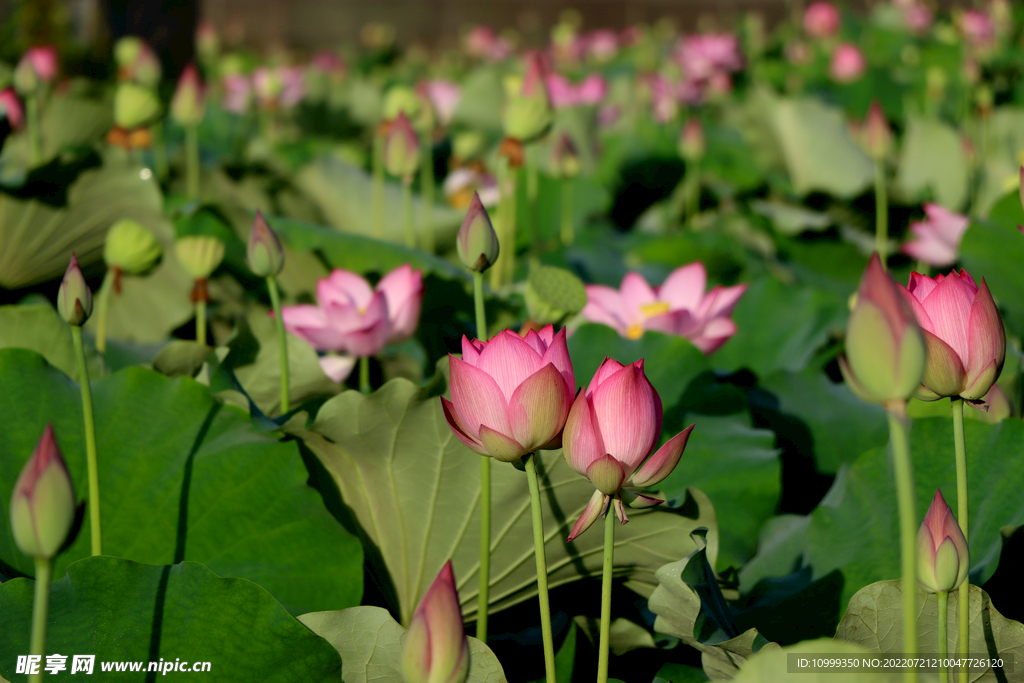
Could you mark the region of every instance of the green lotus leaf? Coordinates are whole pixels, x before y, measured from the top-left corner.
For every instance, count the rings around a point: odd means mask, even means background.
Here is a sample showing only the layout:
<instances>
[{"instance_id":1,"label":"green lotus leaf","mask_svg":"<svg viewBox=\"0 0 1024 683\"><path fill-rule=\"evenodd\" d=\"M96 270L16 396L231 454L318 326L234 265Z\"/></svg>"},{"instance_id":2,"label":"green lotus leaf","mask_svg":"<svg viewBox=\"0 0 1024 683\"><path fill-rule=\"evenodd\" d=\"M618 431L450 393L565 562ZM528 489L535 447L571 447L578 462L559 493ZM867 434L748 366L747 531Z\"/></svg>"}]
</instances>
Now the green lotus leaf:
<instances>
[{"instance_id":1,"label":"green lotus leaf","mask_svg":"<svg viewBox=\"0 0 1024 683\"><path fill-rule=\"evenodd\" d=\"M19 305L0 306L0 348L19 348L32 350L42 355L46 361L76 382L78 378L78 369L70 327L61 319L52 305L48 301L44 303L27 303ZM108 372L102 356L86 341L86 361L88 373L91 379L98 379Z\"/></svg>"},{"instance_id":2,"label":"green lotus leaf","mask_svg":"<svg viewBox=\"0 0 1024 683\"><path fill-rule=\"evenodd\" d=\"M959 131L937 119L911 116L904 137L899 163L898 184L902 190L916 197L928 197L953 211L959 210L968 196L970 165L966 157Z\"/></svg>"},{"instance_id":3,"label":"green lotus leaf","mask_svg":"<svg viewBox=\"0 0 1024 683\"><path fill-rule=\"evenodd\" d=\"M745 662L732 679L736 683L777 683L781 681L798 681L802 683L897 683L903 679L903 671L859 673L840 673L833 670L820 671L792 672L789 665L790 655L795 654L810 657L818 656L829 657L859 657L870 654L869 650L854 644L824 638L811 641L805 641L786 647L765 648Z\"/></svg>"}]
</instances>

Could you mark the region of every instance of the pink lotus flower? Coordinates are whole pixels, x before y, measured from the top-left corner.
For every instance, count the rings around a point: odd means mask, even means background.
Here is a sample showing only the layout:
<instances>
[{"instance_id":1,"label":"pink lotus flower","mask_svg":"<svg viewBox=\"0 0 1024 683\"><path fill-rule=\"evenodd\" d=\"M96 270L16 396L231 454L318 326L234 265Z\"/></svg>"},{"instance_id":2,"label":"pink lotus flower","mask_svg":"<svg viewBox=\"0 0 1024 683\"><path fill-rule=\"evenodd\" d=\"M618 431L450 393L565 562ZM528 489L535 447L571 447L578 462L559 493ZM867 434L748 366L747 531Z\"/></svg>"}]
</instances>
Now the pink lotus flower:
<instances>
[{"instance_id":1,"label":"pink lotus flower","mask_svg":"<svg viewBox=\"0 0 1024 683\"><path fill-rule=\"evenodd\" d=\"M575 381L563 328L556 335L550 324L538 332L531 330L524 338L506 329L487 342L462 338L463 359L450 356L452 401L441 398L444 414L454 434L472 450L505 462L513 462L539 449L556 448L561 445L562 430L575 390Z\"/></svg>"},{"instance_id":2,"label":"pink lotus flower","mask_svg":"<svg viewBox=\"0 0 1024 683\"><path fill-rule=\"evenodd\" d=\"M422 94L428 99L436 114L439 122L445 127L449 124L455 112L461 97L461 87L455 82L439 79L424 81L420 88Z\"/></svg>"},{"instance_id":3,"label":"pink lotus flower","mask_svg":"<svg viewBox=\"0 0 1024 683\"><path fill-rule=\"evenodd\" d=\"M647 84L650 93L653 118L659 123L666 123L675 118L678 112L679 88L671 81L659 74L653 74L647 78Z\"/></svg>"},{"instance_id":4,"label":"pink lotus flower","mask_svg":"<svg viewBox=\"0 0 1024 683\"><path fill-rule=\"evenodd\" d=\"M1000 374L1004 362L1006 341L1001 319L984 279L979 287L965 269L958 274L954 271L946 276L938 275L934 279L912 272L907 288L899 287L901 294L910 305L923 331L927 348L927 366L921 385L915 396L924 400L935 400L942 397L960 397L975 405L983 405L983 399Z\"/></svg>"},{"instance_id":5,"label":"pink lotus flower","mask_svg":"<svg viewBox=\"0 0 1024 683\"><path fill-rule=\"evenodd\" d=\"M901 245L901 251L919 261L938 268L951 266L957 259L960 244L970 222L969 218L952 212L937 204L930 203L923 205L927 220L912 222L909 230L916 236L916 240Z\"/></svg>"},{"instance_id":6,"label":"pink lotus flower","mask_svg":"<svg viewBox=\"0 0 1024 683\"><path fill-rule=\"evenodd\" d=\"M240 115L248 111L251 105L253 96L253 90L251 81L247 76L240 74L234 74L224 78L224 86L225 92L222 106L227 110Z\"/></svg>"},{"instance_id":7,"label":"pink lotus flower","mask_svg":"<svg viewBox=\"0 0 1024 683\"><path fill-rule=\"evenodd\" d=\"M601 29L591 32L586 38L586 51L589 57L595 61L603 63L609 61L615 57L619 49L619 39L615 31L608 29Z\"/></svg>"},{"instance_id":8,"label":"pink lotus flower","mask_svg":"<svg viewBox=\"0 0 1024 683\"><path fill-rule=\"evenodd\" d=\"M469 30L464 39L464 46L467 53L474 57L491 61L502 61L511 55L512 49L507 40L497 35L493 29L487 26L479 25Z\"/></svg>"},{"instance_id":9,"label":"pink lotus flower","mask_svg":"<svg viewBox=\"0 0 1024 683\"><path fill-rule=\"evenodd\" d=\"M575 524L567 540L571 541L592 525L611 500L615 501L616 514L623 525L627 520L622 493L634 507L650 507L663 501L631 492L624 492L623 487L633 486L644 488L661 482L677 465L694 425L669 440L648 459L659 439L663 415L660 397L643 372L643 360L624 366L613 359L606 358L585 390L577 395L566 421L563 442L564 457L571 468L592 482L598 490Z\"/></svg>"},{"instance_id":10,"label":"pink lotus flower","mask_svg":"<svg viewBox=\"0 0 1024 683\"><path fill-rule=\"evenodd\" d=\"M935 593L955 590L967 578L970 562L968 544L951 510L938 489L919 530L917 541L918 582L927 593Z\"/></svg>"},{"instance_id":11,"label":"pink lotus flower","mask_svg":"<svg viewBox=\"0 0 1024 683\"><path fill-rule=\"evenodd\" d=\"M995 26L989 15L983 11L975 9L967 9L960 17L960 28L966 40L974 50L983 52L988 50L995 46L996 34Z\"/></svg>"},{"instance_id":12,"label":"pink lotus flower","mask_svg":"<svg viewBox=\"0 0 1024 683\"><path fill-rule=\"evenodd\" d=\"M50 83L56 78L59 65L59 59L57 51L54 46L47 45L28 48L21 59L28 62L32 67L39 80L44 83Z\"/></svg>"},{"instance_id":13,"label":"pink lotus flower","mask_svg":"<svg viewBox=\"0 0 1024 683\"><path fill-rule=\"evenodd\" d=\"M24 109L13 88L6 88L0 92L0 113L4 114L13 130L19 130L24 122Z\"/></svg>"},{"instance_id":14,"label":"pink lotus flower","mask_svg":"<svg viewBox=\"0 0 1024 683\"><path fill-rule=\"evenodd\" d=\"M555 109L583 105L594 105L600 103L607 94L607 85L605 79L599 74L592 74L576 85L557 72L553 72L546 77L546 83L552 105Z\"/></svg>"},{"instance_id":15,"label":"pink lotus flower","mask_svg":"<svg viewBox=\"0 0 1024 683\"><path fill-rule=\"evenodd\" d=\"M387 343L408 339L417 327L422 303L422 271L414 271L407 263L382 277L374 290L361 275L342 269L335 269L328 278L319 280L317 287L318 306L304 305L287 306L282 309L282 319L287 330L306 341L317 350L339 352L355 357L371 356L380 352ZM343 380L354 362L349 359L339 360L335 357L320 358L322 369L337 382Z\"/></svg>"},{"instance_id":16,"label":"pink lotus flower","mask_svg":"<svg viewBox=\"0 0 1024 683\"><path fill-rule=\"evenodd\" d=\"M804 30L811 37L820 39L830 37L836 34L839 28L841 19L838 11L832 3L821 0L812 3L806 8L803 19Z\"/></svg>"},{"instance_id":17,"label":"pink lotus flower","mask_svg":"<svg viewBox=\"0 0 1024 683\"><path fill-rule=\"evenodd\" d=\"M405 683L462 683L468 678L470 663L470 649L464 631L459 600L451 561L447 561L413 615L407 634L402 642L402 677Z\"/></svg>"},{"instance_id":18,"label":"pink lotus flower","mask_svg":"<svg viewBox=\"0 0 1024 683\"><path fill-rule=\"evenodd\" d=\"M836 47L830 63L830 74L832 79L840 83L850 83L860 78L866 69L866 60L858 47L851 43L844 43Z\"/></svg>"},{"instance_id":19,"label":"pink lotus flower","mask_svg":"<svg viewBox=\"0 0 1024 683\"><path fill-rule=\"evenodd\" d=\"M252 82L253 90L257 99L264 108L272 110L278 108L290 108L299 103L305 94L304 75L303 70L298 67L259 67L252 73Z\"/></svg>"},{"instance_id":20,"label":"pink lotus flower","mask_svg":"<svg viewBox=\"0 0 1024 683\"><path fill-rule=\"evenodd\" d=\"M676 59L685 72L687 79L701 79L708 78L717 71L735 72L743 67L743 59L739 51L738 37L730 33L721 34L704 34L687 36L683 38L676 52Z\"/></svg>"},{"instance_id":21,"label":"pink lotus flower","mask_svg":"<svg viewBox=\"0 0 1024 683\"><path fill-rule=\"evenodd\" d=\"M748 285L744 284L728 287L717 286L705 294L706 271L702 263L697 262L679 268L672 272L660 288L652 288L639 273L631 272L624 277L619 290L601 285L586 286L588 301L581 314L588 320L615 328L625 338L638 339L647 328L686 337L705 354L711 354L723 345L738 329L729 316Z\"/></svg>"}]
</instances>

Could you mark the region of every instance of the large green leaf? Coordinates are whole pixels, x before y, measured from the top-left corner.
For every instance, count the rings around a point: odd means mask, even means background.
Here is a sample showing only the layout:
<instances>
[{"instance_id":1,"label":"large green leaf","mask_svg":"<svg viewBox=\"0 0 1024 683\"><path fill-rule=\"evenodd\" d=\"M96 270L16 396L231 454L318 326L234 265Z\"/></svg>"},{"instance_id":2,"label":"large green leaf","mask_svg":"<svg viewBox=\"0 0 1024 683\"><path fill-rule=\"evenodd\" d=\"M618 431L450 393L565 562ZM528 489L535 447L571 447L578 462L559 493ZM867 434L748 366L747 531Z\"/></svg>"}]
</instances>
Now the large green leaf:
<instances>
[{"instance_id":1,"label":"large green leaf","mask_svg":"<svg viewBox=\"0 0 1024 683\"><path fill-rule=\"evenodd\" d=\"M816 579L838 569L843 574L844 582L841 603L845 605L857 590L876 581L900 574L896 496L891 463L885 447L866 452L837 478L828 495L812 513L805 543L805 563L810 565ZM1024 422L1011 419L992 426L974 420L965 422L969 497L971 581L983 584L996 569L1000 551L1000 527L1024 523L1024 499L1020 497L1019 474L1024 468ZM937 489L942 488L949 500L955 500L956 480L953 452L952 420L932 418L913 421L911 436L917 519L922 519Z\"/></svg>"},{"instance_id":2,"label":"large green leaf","mask_svg":"<svg viewBox=\"0 0 1024 683\"><path fill-rule=\"evenodd\" d=\"M210 663L205 677L216 681L248 683L255 680L280 683L337 681L342 663L331 645L301 625L265 590L249 580L219 577L201 563L185 562L171 566L153 566L107 556L85 558L67 566L67 575L51 584L46 642L47 654L95 654L91 679L132 682L160 680L169 672L146 673L150 662ZM4 637L0 639L0 674L14 683L26 682L27 676L14 673L17 656L29 653L34 581L17 579L0 585L0 614L4 614ZM136 673L106 668L117 661L142 665ZM81 676L71 674L72 657L66 659L67 670L47 680L75 680ZM195 674L173 672L168 680L183 680ZM117 670L116 677L103 672Z\"/></svg>"},{"instance_id":3,"label":"large green leaf","mask_svg":"<svg viewBox=\"0 0 1024 683\"><path fill-rule=\"evenodd\" d=\"M961 207L967 198L970 165L966 158L960 136L953 128L938 120L930 118L910 117L904 139L899 164L898 183L901 189L916 198L929 198L956 212Z\"/></svg>"},{"instance_id":4,"label":"large green leaf","mask_svg":"<svg viewBox=\"0 0 1024 683\"><path fill-rule=\"evenodd\" d=\"M783 682L804 683L894 683L903 680L902 670L849 673L842 673L832 669L822 669L810 671L799 671L792 668L790 662L794 655L807 659L818 657L833 659L845 657L858 658L871 654L869 650L854 644L823 638L818 640L804 641L787 647L765 648L742 665L732 680L736 683L779 683Z\"/></svg>"},{"instance_id":5,"label":"large green leaf","mask_svg":"<svg viewBox=\"0 0 1024 683\"><path fill-rule=\"evenodd\" d=\"M900 580L885 580L866 586L852 597L848 611L837 628L836 639L851 642L877 653L905 653L903 646L903 596ZM1015 671L1024 656L1024 624L1008 619L998 612L985 591L974 585L970 587L969 614L970 633L968 650L971 657L1004 658L1014 661L1009 672L998 671L991 669L969 671L969 681L984 683L1007 680L1007 673L1011 673L1014 680L1021 680L1019 669ZM917 591L918 652L933 656L937 653L938 603L937 595ZM952 656L959 651L959 591L951 591L948 600L947 625L947 652Z\"/></svg>"},{"instance_id":6,"label":"large green leaf","mask_svg":"<svg viewBox=\"0 0 1024 683\"><path fill-rule=\"evenodd\" d=\"M48 302L17 305L0 306L0 348L20 348L32 350L40 354L52 365L77 382L78 370L71 329ZM107 370L102 356L86 342L86 356L87 370L90 378L96 379L106 374Z\"/></svg>"},{"instance_id":7,"label":"large green leaf","mask_svg":"<svg viewBox=\"0 0 1024 683\"><path fill-rule=\"evenodd\" d=\"M291 425L286 427L305 442L334 478L346 505L361 526L380 577L390 577L393 603L405 623L446 560L452 560L465 615L471 619L475 613L478 581L479 535L480 458L453 435L443 416L439 395L445 389L441 374L424 390L401 378L390 381L371 396L348 390L322 405L310 432ZM497 611L537 594L528 488L525 475L510 465L492 462L492 506L491 611ZM593 493L593 486L565 465L560 451L541 453L539 464L549 586L556 586L601 572L603 539L598 530L591 530L570 544L564 543L569 531ZM689 552L693 546L687 535L695 526L715 526L710 504L701 492L690 490L691 503L678 512L654 509L629 511L630 523L616 530L615 574L630 577L639 588L652 585L654 571L667 560Z\"/></svg>"},{"instance_id":8,"label":"large green leaf","mask_svg":"<svg viewBox=\"0 0 1024 683\"><path fill-rule=\"evenodd\" d=\"M338 611L304 614L298 619L314 633L324 638L336 648L342 659L342 683L373 683L377 681L402 681L402 651L407 629L396 622L386 609L370 606L360 606ZM494 654L485 644L473 637L468 637L470 652L470 670L466 683L507 683L500 663Z\"/></svg>"},{"instance_id":9,"label":"large green leaf","mask_svg":"<svg viewBox=\"0 0 1024 683\"><path fill-rule=\"evenodd\" d=\"M342 608L358 604L361 597L362 561L360 544L326 512L319 495L305 484L308 476L295 444L259 434L242 411L216 403L204 386L188 378L170 379L142 368L129 368L92 383L95 412L104 552L155 565L190 560L200 561L221 575L247 578L261 584L295 614L324 606ZM88 491L79 388L29 350L0 350L0 409L5 427L0 432L0 512L5 515L15 480L47 424L52 423L80 497ZM0 525L0 560L28 576L33 573L33 562L16 549L7 524ZM90 535L87 523L71 548L56 559L57 576L70 563L89 554Z\"/></svg>"}]
</instances>

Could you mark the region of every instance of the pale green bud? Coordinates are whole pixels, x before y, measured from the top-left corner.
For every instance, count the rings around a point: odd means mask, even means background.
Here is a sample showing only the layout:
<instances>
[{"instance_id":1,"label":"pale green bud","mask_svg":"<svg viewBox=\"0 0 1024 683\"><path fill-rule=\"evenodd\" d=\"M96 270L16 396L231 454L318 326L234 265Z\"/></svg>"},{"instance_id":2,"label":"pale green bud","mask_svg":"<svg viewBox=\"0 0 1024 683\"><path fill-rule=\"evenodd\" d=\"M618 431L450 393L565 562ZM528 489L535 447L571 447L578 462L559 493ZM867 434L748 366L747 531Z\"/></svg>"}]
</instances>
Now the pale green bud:
<instances>
[{"instance_id":1,"label":"pale green bud","mask_svg":"<svg viewBox=\"0 0 1024 683\"><path fill-rule=\"evenodd\" d=\"M108 266L120 268L123 272L135 275L144 274L154 267L163 254L163 246L152 233L135 220L125 218L118 221L108 231L104 248L104 260Z\"/></svg>"}]
</instances>

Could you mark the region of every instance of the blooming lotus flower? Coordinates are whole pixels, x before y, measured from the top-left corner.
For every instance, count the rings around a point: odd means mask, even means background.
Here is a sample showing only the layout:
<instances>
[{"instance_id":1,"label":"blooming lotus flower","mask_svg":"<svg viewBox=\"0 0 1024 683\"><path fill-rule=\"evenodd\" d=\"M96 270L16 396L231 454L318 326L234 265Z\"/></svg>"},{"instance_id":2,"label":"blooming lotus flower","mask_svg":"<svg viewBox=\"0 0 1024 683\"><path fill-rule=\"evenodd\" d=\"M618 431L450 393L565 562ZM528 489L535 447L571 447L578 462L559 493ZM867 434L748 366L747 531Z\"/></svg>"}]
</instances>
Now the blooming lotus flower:
<instances>
[{"instance_id":1,"label":"blooming lotus flower","mask_svg":"<svg viewBox=\"0 0 1024 683\"><path fill-rule=\"evenodd\" d=\"M860 78L866 69L866 61L863 54L857 46L851 43L844 43L836 47L830 63L830 74L832 79L840 83L850 83Z\"/></svg>"},{"instance_id":2,"label":"blooming lotus flower","mask_svg":"<svg viewBox=\"0 0 1024 683\"><path fill-rule=\"evenodd\" d=\"M408 632L402 644L402 675L404 683L463 683L469 675L470 657L469 644L464 632L459 601L451 561L447 561L414 613Z\"/></svg>"},{"instance_id":3,"label":"blooming lotus flower","mask_svg":"<svg viewBox=\"0 0 1024 683\"><path fill-rule=\"evenodd\" d=\"M585 390L577 395L567 418L563 438L564 457L571 468L592 482L602 497L595 494L571 531L568 541L572 540L592 525L610 500L615 499L616 513L621 523L627 522L621 493L626 486L647 487L661 482L677 465L692 430L692 425L668 441L648 459L660 435L663 414L660 397L643 372L643 360L624 366L613 359L606 358ZM641 507L649 507L663 501L630 492L627 498Z\"/></svg>"},{"instance_id":4,"label":"blooming lotus flower","mask_svg":"<svg viewBox=\"0 0 1024 683\"><path fill-rule=\"evenodd\" d=\"M1000 374L1005 356L1005 335L1001 319L984 279L979 287L965 269L958 274L954 271L947 276L939 275L933 278L912 272L907 288L899 288L922 328L928 351L927 368L916 396L924 400L958 396L977 405L984 405L983 399Z\"/></svg>"},{"instance_id":5,"label":"blooming lotus flower","mask_svg":"<svg viewBox=\"0 0 1024 683\"><path fill-rule=\"evenodd\" d=\"M804 31L810 36L818 39L831 37L838 31L840 23L840 14L832 3L820 0L810 4L806 9L803 18Z\"/></svg>"},{"instance_id":6,"label":"blooming lotus flower","mask_svg":"<svg viewBox=\"0 0 1024 683\"><path fill-rule=\"evenodd\" d=\"M60 315L69 325L82 326L91 314L93 305L91 291L87 284L80 268L75 254L73 253L57 295L57 308Z\"/></svg>"},{"instance_id":7,"label":"blooming lotus flower","mask_svg":"<svg viewBox=\"0 0 1024 683\"><path fill-rule=\"evenodd\" d=\"M446 126L450 123L461 98L461 88L457 83L440 79L433 79L421 84L422 92L429 101L434 110L441 125Z\"/></svg>"},{"instance_id":8,"label":"blooming lotus flower","mask_svg":"<svg viewBox=\"0 0 1024 683\"><path fill-rule=\"evenodd\" d=\"M967 542L951 510L938 489L918 533L917 544L918 582L926 592L933 593L955 590L967 578L970 562Z\"/></svg>"},{"instance_id":9,"label":"blooming lotus flower","mask_svg":"<svg viewBox=\"0 0 1024 683\"><path fill-rule=\"evenodd\" d=\"M463 359L450 356L452 401L441 397L445 417L456 436L472 450L505 462L513 462L539 449L556 448L561 445L562 430L575 390L574 375L567 348L564 328L555 334L551 324L538 331L530 330L524 338L506 329L489 341L469 340L464 336L462 341Z\"/></svg>"},{"instance_id":10,"label":"blooming lotus flower","mask_svg":"<svg viewBox=\"0 0 1024 683\"><path fill-rule=\"evenodd\" d=\"M865 401L887 405L905 401L917 388L925 374L926 347L922 331L906 298L900 294L899 288L882 266L880 258L874 253L862 278L847 327L846 354L839 357L840 370L852 391Z\"/></svg>"},{"instance_id":11,"label":"blooming lotus flower","mask_svg":"<svg viewBox=\"0 0 1024 683\"><path fill-rule=\"evenodd\" d=\"M13 88L6 88L0 92L0 114L6 116L12 130L19 130L24 122L24 109Z\"/></svg>"},{"instance_id":12,"label":"blooming lotus flower","mask_svg":"<svg viewBox=\"0 0 1024 683\"><path fill-rule=\"evenodd\" d=\"M621 336L637 340L647 328L686 337L705 354L711 354L723 345L738 329L729 316L748 285L744 284L728 287L717 286L705 294L706 271L702 263L697 262L679 268L672 272L660 288L652 288L639 273L631 272L624 277L619 290L601 285L590 285L586 287L588 302L581 313L587 320L607 325L617 330Z\"/></svg>"},{"instance_id":13,"label":"blooming lotus flower","mask_svg":"<svg viewBox=\"0 0 1024 683\"><path fill-rule=\"evenodd\" d=\"M928 203L923 206L928 220L912 222L909 230L916 236L916 240L901 245L901 251L917 260L937 268L950 267L957 259L960 244L970 222L968 217L954 213L937 204Z\"/></svg>"},{"instance_id":14,"label":"blooming lotus flower","mask_svg":"<svg viewBox=\"0 0 1024 683\"><path fill-rule=\"evenodd\" d=\"M76 500L72 481L55 439L52 424L47 426L32 455L23 468L16 482L10 502L10 516L13 538L20 551L33 558L48 559L54 557L66 540L76 516Z\"/></svg>"},{"instance_id":15,"label":"blooming lotus flower","mask_svg":"<svg viewBox=\"0 0 1024 683\"><path fill-rule=\"evenodd\" d=\"M736 35L729 33L705 34L687 36L682 39L676 51L676 60L682 68L688 80L707 79L717 72L735 72L743 67L743 59L739 51L739 44Z\"/></svg>"}]
</instances>

